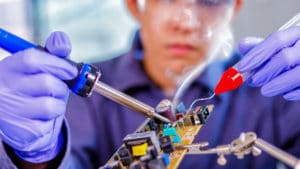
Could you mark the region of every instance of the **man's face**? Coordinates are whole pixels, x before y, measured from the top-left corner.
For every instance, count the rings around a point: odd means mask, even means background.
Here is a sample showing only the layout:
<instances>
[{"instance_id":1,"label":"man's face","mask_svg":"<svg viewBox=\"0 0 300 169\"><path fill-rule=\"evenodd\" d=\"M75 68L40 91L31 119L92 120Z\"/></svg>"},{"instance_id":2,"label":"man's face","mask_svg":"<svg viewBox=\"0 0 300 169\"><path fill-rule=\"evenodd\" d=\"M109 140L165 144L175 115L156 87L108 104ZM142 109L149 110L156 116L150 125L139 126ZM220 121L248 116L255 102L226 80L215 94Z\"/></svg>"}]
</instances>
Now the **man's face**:
<instances>
[{"instance_id":1,"label":"man's face","mask_svg":"<svg viewBox=\"0 0 300 169\"><path fill-rule=\"evenodd\" d=\"M206 57L211 47L212 42L216 39L221 26L228 24L233 12L233 0L146 0L140 16L141 34L144 50L144 64L150 69L156 69L164 71L160 73L165 73L169 72L180 75L190 68L192 68Z\"/></svg>"}]
</instances>

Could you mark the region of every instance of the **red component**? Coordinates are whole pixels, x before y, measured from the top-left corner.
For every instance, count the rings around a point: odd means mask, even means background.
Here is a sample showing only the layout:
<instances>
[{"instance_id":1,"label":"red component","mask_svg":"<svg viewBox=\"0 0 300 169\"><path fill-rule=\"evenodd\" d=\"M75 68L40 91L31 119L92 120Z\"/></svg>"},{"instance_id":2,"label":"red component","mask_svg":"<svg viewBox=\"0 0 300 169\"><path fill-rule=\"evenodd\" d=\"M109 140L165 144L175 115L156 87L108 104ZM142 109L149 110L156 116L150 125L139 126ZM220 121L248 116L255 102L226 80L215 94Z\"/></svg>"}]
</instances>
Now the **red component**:
<instances>
[{"instance_id":1,"label":"red component","mask_svg":"<svg viewBox=\"0 0 300 169\"><path fill-rule=\"evenodd\" d=\"M184 118L184 113L176 113L176 120L179 120L180 118Z\"/></svg>"},{"instance_id":2,"label":"red component","mask_svg":"<svg viewBox=\"0 0 300 169\"><path fill-rule=\"evenodd\" d=\"M215 89L215 94L220 94L228 91L233 90L237 88L242 84L243 84L243 78L241 74L235 69L231 67L232 68L227 69L223 74L220 81L218 83Z\"/></svg>"}]
</instances>

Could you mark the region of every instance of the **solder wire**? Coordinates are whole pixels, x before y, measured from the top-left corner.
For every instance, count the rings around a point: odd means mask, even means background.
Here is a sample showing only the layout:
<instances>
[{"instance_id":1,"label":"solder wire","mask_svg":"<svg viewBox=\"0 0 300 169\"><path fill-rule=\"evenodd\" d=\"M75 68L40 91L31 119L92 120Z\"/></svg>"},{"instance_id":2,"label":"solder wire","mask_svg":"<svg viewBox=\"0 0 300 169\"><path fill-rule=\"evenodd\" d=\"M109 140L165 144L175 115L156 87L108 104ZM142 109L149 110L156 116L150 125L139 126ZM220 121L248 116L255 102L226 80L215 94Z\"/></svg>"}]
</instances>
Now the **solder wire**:
<instances>
[{"instance_id":1,"label":"solder wire","mask_svg":"<svg viewBox=\"0 0 300 169\"><path fill-rule=\"evenodd\" d=\"M191 104L187 112L190 112L193 108L193 107L196 103L200 101L204 101L212 99L215 95L214 91L213 93L212 91L212 95L208 96L209 97L195 99Z\"/></svg>"}]
</instances>

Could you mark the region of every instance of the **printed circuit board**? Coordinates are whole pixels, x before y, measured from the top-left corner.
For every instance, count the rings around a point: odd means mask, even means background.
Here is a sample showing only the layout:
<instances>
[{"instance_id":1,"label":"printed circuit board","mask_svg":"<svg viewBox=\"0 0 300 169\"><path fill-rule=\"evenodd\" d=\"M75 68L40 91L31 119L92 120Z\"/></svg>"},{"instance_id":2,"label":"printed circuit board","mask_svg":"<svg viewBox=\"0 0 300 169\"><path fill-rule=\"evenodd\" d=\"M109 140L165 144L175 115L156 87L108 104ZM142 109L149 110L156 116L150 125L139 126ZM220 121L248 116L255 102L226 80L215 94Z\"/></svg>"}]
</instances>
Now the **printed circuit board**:
<instances>
[{"instance_id":1,"label":"printed circuit board","mask_svg":"<svg viewBox=\"0 0 300 169\"><path fill-rule=\"evenodd\" d=\"M186 110L185 108L178 109L175 115L176 120L169 124L167 124L155 119L147 119L135 133L129 134L123 139L123 144L108 161L105 165L100 167L99 169L174 169L178 168L187 151L188 150L181 147L192 143L195 137L199 132L201 128L207 121L213 109L213 105L209 105L207 106L198 106L190 110Z\"/></svg>"}]
</instances>

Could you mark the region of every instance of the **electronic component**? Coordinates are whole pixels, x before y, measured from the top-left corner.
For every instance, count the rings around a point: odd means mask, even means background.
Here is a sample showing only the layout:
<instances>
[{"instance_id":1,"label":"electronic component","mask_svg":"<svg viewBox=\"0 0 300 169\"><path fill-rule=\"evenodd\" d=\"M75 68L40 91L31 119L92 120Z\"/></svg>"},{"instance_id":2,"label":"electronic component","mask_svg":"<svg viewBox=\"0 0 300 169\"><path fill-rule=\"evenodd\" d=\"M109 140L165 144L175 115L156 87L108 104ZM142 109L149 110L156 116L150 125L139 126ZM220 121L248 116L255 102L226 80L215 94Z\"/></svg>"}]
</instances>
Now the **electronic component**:
<instances>
[{"instance_id":1,"label":"electronic component","mask_svg":"<svg viewBox=\"0 0 300 169\"><path fill-rule=\"evenodd\" d=\"M129 150L125 147L121 147L118 151L118 156L116 156L116 160L120 159L120 160L124 166L129 166L133 161L133 157Z\"/></svg>"},{"instance_id":2,"label":"electronic component","mask_svg":"<svg viewBox=\"0 0 300 169\"><path fill-rule=\"evenodd\" d=\"M171 140L170 136L163 136L159 138L160 146L163 152L166 153L170 154L170 153L174 152L174 147Z\"/></svg>"},{"instance_id":3,"label":"electronic component","mask_svg":"<svg viewBox=\"0 0 300 169\"><path fill-rule=\"evenodd\" d=\"M210 116L210 112L207 106L201 107L203 106L197 106L186 114L183 120L184 120L184 124L189 126L192 125L196 125L205 124Z\"/></svg>"},{"instance_id":4,"label":"electronic component","mask_svg":"<svg viewBox=\"0 0 300 169\"><path fill-rule=\"evenodd\" d=\"M174 147L191 144L198 133L202 125L208 120L210 113L213 109L213 105L205 106L203 107L199 106L185 114L186 110L182 109L184 106L182 103L180 111L174 115L178 114L178 120L171 123L164 123L156 119L147 119L139 129L135 133L129 134L123 139L123 144L119 150L114 155L104 166L100 167L100 169L105 169L109 166L121 166L121 169L129 168L130 169L174 169L178 168L187 151L185 148L179 149ZM156 107L156 111L161 113L170 111L170 101L164 100L159 104L161 105ZM192 123L191 118L195 116L198 119L199 123Z\"/></svg>"},{"instance_id":5,"label":"electronic component","mask_svg":"<svg viewBox=\"0 0 300 169\"><path fill-rule=\"evenodd\" d=\"M163 136L169 136L173 138L172 143L181 143L181 139L179 135L178 136L177 131L175 127L169 127L165 125L163 129Z\"/></svg>"},{"instance_id":6,"label":"electronic component","mask_svg":"<svg viewBox=\"0 0 300 169\"><path fill-rule=\"evenodd\" d=\"M160 148L159 141L154 131L147 131L149 132L144 132L129 134L123 139L124 144L126 148L130 150L130 151L134 157L138 157L144 155L146 155L146 148L147 150L148 146L153 145L157 152L160 152Z\"/></svg>"}]
</instances>

